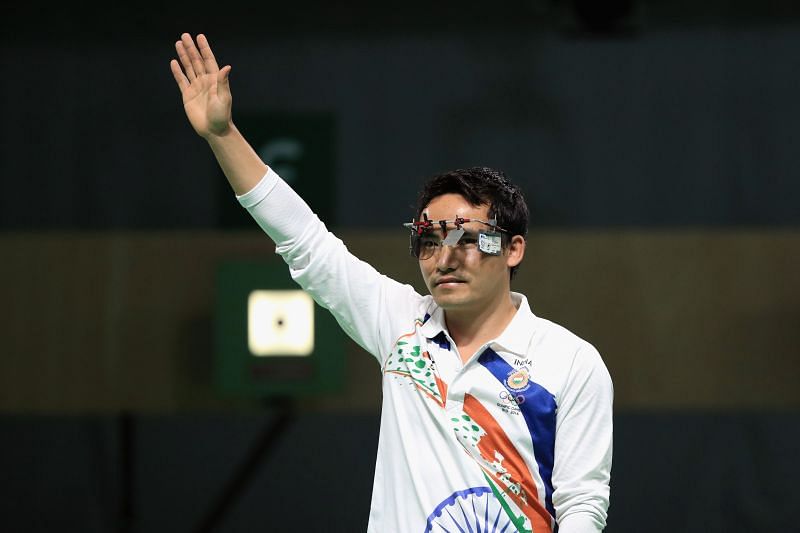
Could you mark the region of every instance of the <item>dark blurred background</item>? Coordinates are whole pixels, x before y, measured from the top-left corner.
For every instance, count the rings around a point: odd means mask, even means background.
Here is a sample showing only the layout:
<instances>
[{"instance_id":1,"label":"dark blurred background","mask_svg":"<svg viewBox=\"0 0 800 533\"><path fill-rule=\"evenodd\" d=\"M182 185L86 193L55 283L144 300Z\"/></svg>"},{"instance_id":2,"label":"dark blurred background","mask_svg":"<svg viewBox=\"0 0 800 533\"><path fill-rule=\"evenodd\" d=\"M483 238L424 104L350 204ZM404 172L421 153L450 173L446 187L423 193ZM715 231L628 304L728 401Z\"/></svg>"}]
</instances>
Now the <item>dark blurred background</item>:
<instances>
[{"instance_id":1,"label":"dark blurred background","mask_svg":"<svg viewBox=\"0 0 800 533\"><path fill-rule=\"evenodd\" d=\"M800 9L795 2L607 0L602 1L410 2L159 4L8 6L0 20L0 181L0 473L0 531L149 532L364 531L367 523L380 409L380 371L374 359L349 340L329 355L346 361L339 389L295 398L226 394L214 386L214 275L221 263L235 259L279 263L272 244L240 208L206 145L189 127L168 65L181 32L206 33L221 64L231 64L235 121L261 153L304 197L352 251L385 273L424 290L400 224L408 219L422 178L449 168L484 165L502 169L525 190L532 212L528 254L513 288L527 294L535 313L561 323L598 346L615 383L615 452L607 532L798 532L800 452L800 137Z\"/></svg>"}]
</instances>

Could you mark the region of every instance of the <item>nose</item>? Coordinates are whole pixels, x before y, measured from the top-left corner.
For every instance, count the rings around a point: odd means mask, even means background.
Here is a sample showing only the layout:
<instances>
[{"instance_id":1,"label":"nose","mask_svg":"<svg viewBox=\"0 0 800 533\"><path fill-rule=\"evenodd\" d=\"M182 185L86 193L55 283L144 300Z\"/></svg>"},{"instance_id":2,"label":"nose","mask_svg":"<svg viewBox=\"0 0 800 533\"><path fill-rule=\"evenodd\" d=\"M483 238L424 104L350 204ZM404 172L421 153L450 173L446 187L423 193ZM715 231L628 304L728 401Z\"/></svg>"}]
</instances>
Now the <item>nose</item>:
<instances>
[{"instance_id":1,"label":"nose","mask_svg":"<svg viewBox=\"0 0 800 533\"><path fill-rule=\"evenodd\" d=\"M445 245L442 245L438 251L438 256L436 259L436 267L439 272L448 272L454 270L457 265L457 260L454 247Z\"/></svg>"}]
</instances>

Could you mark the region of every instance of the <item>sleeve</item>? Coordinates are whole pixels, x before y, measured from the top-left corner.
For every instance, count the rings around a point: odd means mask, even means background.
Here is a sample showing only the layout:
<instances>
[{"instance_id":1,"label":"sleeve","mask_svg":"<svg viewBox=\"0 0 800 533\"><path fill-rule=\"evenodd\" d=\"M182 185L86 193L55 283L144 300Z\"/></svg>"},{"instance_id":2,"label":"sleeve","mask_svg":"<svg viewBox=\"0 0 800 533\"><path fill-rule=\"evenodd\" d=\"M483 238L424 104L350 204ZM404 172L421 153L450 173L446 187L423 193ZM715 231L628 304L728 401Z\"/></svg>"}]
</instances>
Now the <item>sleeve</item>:
<instances>
[{"instance_id":1,"label":"sleeve","mask_svg":"<svg viewBox=\"0 0 800 533\"><path fill-rule=\"evenodd\" d=\"M351 254L342 241L330 232L300 196L270 168L264 178L251 190L237 198L259 225L276 244L276 251L288 265L292 277L318 304L332 313L343 330L364 349L375 356L381 364L390 351L397 332L413 321L423 299L409 284L402 284L378 272L370 265Z\"/></svg>"},{"instance_id":2,"label":"sleeve","mask_svg":"<svg viewBox=\"0 0 800 533\"><path fill-rule=\"evenodd\" d=\"M576 353L559 402L557 414L553 482L553 502L560 533L596 533L604 530L609 505L613 434L613 385L610 375L597 350L587 342Z\"/></svg>"}]
</instances>

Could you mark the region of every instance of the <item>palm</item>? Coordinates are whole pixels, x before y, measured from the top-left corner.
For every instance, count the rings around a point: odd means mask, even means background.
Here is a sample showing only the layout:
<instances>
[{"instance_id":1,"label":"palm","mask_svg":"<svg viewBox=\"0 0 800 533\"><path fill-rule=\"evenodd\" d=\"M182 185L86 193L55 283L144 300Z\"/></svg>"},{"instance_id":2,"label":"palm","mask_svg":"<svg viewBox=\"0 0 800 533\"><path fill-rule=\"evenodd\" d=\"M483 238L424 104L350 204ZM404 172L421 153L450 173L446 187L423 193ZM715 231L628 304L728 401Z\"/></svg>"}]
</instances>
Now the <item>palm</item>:
<instances>
[{"instance_id":1,"label":"palm","mask_svg":"<svg viewBox=\"0 0 800 533\"><path fill-rule=\"evenodd\" d=\"M230 125L231 111L231 97L227 77L230 70L229 65L220 70L204 36L199 34L196 47L189 34L184 34L181 40L175 44L181 64L173 59L171 63L171 70L181 92L185 111L192 126L199 135L205 137L211 134L220 134L225 132Z\"/></svg>"},{"instance_id":2,"label":"palm","mask_svg":"<svg viewBox=\"0 0 800 533\"><path fill-rule=\"evenodd\" d=\"M182 95L185 112L193 128L201 135L205 135L209 133L221 133L227 126L230 118L231 102L230 93L222 94L217 90L212 90L211 87L217 85L217 72L204 74L196 78Z\"/></svg>"}]
</instances>

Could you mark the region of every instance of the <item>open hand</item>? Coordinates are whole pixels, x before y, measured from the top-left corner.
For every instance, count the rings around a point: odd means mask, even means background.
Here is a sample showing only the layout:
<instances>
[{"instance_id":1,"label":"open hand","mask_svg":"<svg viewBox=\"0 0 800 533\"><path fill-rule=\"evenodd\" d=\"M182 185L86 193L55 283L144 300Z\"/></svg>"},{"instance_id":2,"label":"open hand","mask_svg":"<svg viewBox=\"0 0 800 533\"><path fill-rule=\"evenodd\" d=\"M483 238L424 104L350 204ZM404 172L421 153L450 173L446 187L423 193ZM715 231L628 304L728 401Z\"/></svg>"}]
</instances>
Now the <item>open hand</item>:
<instances>
[{"instance_id":1,"label":"open hand","mask_svg":"<svg viewBox=\"0 0 800 533\"><path fill-rule=\"evenodd\" d=\"M211 135L224 135L231 127L231 108L232 98L229 83L229 74L231 69L229 65L219 68L206 37L202 34L197 35L197 45L188 33L183 33L180 40L174 44L180 61L172 58L170 65L173 76L181 92L184 108L191 125L200 136L206 138Z\"/></svg>"}]
</instances>

